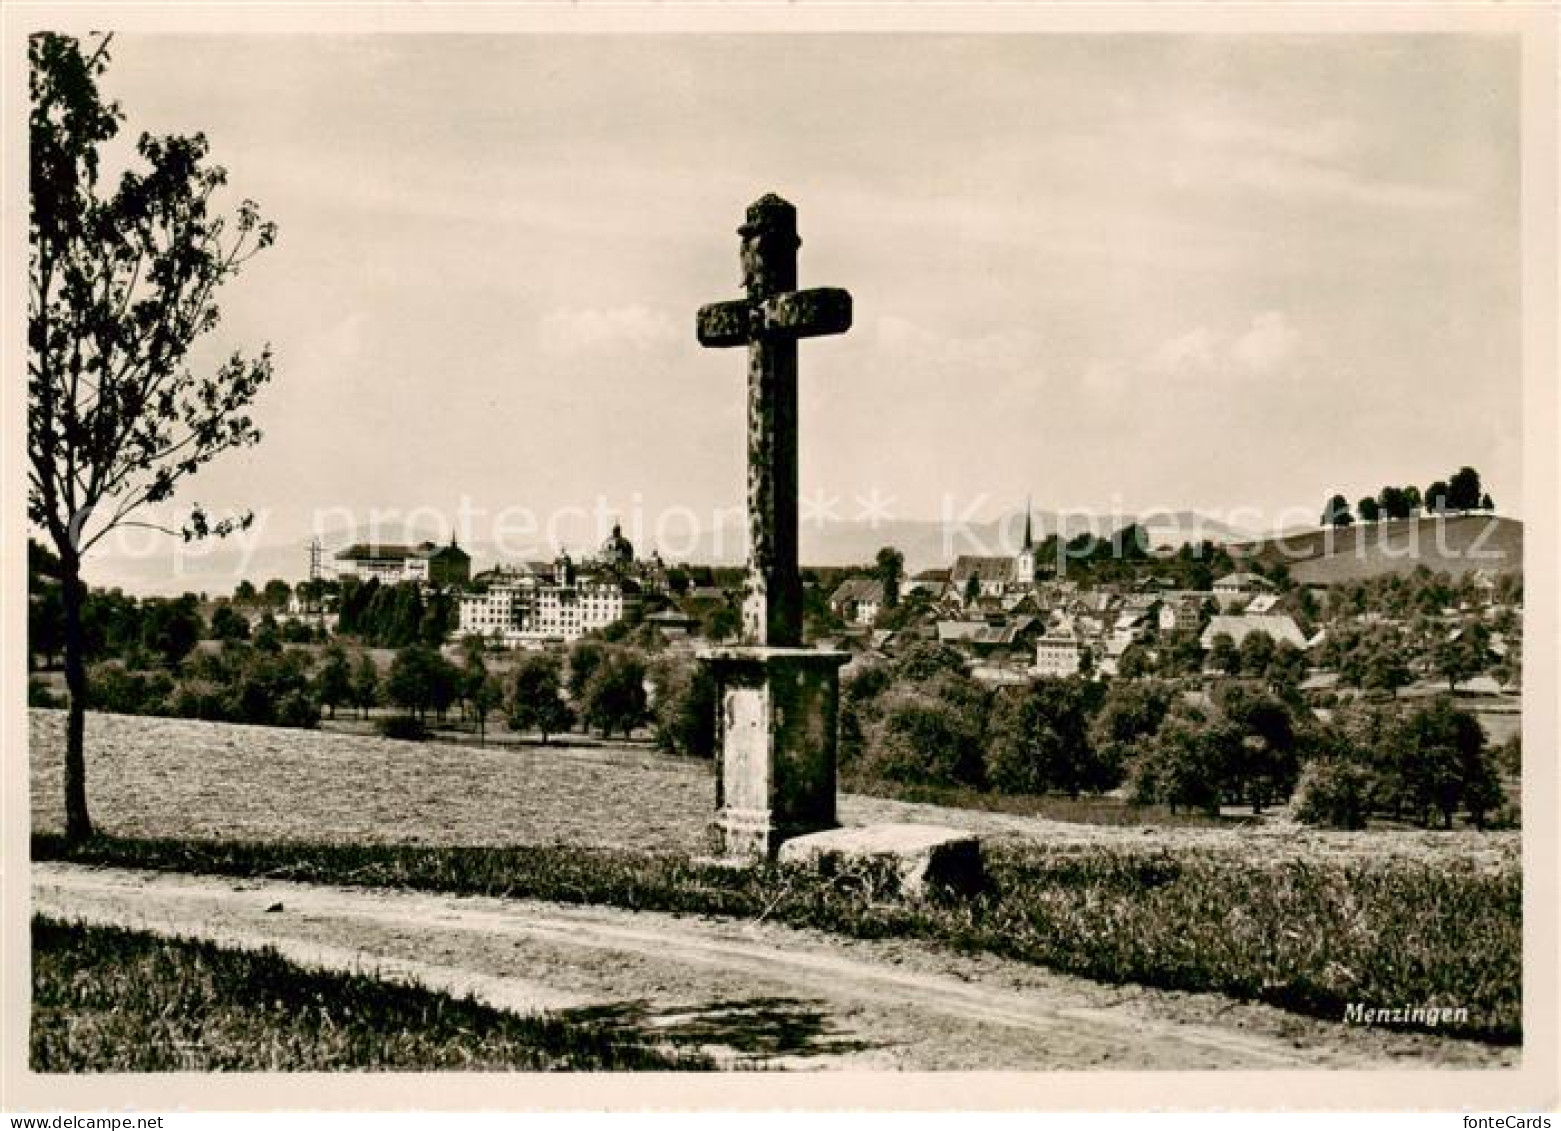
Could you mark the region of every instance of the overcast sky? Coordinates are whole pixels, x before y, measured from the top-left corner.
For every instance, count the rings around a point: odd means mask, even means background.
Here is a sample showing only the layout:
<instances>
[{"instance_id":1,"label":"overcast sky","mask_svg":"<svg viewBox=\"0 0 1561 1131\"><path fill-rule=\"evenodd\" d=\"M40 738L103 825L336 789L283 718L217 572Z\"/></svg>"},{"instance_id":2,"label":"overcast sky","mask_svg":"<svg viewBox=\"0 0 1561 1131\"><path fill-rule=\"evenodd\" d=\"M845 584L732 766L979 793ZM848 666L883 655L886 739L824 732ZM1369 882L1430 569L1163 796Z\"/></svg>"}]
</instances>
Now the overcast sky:
<instances>
[{"instance_id":1,"label":"overcast sky","mask_svg":"<svg viewBox=\"0 0 1561 1131\"><path fill-rule=\"evenodd\" d=\"M839 517L852 518L873 491L895 518L938 518L945 496L992 513L1033 493L1036 508L1319 508L1332 489L1354 499L1389 482L1423 484L1471 462L1506 513L1520 502L1519 80L1517 41L1492 37L1011 36L935 38L841 35L807 37L117 37L105 85L135 130L206 132L233 185L280 225L280 241L225 291L216 347L274 345L277 375L256 408L264 443L213 466L182 498L262 510L265 540L303 538L316 509L527 507L541 515L563 506L715 511L743 500L742 355L695 345L694 309L739 294L736 226L751 199L776 190L799 208L801 285L843 285L855 295L856 325L848 336L801 344L803 494L839 498Z\"/></svg>"}]
</instances>

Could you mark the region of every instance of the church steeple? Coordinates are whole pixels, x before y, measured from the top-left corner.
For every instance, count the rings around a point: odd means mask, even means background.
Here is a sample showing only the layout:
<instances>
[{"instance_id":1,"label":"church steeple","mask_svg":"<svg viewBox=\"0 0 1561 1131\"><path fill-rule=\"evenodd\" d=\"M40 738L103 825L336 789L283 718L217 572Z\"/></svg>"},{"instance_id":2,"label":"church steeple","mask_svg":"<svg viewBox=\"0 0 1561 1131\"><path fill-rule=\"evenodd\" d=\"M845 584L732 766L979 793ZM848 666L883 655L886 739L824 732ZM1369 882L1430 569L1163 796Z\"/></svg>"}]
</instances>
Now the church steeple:
<instances>
[{"instance_id":1,"label":"church steeple","mask_svg":"<svg viewBox=\"0 0 1561 1131\"><path fill-rule=\"evenodd\" d=\"M1032 550L1034 546L1032 530L1031 505L1031 498L1027 493L1025 519L1025 527L1023 547L1024 550Z\"/></svg>"}]
</instances>

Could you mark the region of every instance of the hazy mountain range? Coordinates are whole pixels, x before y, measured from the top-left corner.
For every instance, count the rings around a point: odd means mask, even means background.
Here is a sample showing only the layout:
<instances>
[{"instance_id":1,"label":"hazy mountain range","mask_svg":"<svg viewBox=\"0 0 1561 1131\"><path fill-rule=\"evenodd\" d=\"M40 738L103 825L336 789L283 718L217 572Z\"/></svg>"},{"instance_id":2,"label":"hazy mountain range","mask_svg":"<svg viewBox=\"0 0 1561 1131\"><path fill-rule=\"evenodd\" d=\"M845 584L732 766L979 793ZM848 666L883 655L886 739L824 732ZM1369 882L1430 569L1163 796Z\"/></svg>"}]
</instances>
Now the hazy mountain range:
<instances>
[{"instance_id":1,"label":"hazy mountain range","mask_svg":"<svg viewBox=\"0 0 1561 1131\"><path fill-rule=\"evenodd\" d=\"M245 578L258 585L273 577L295 582L309 576L309 541L237 540L202 545L170 541L144 556L101 552L90 557L85 572L91 585L147 595L175 594L188 591L226 594ZM967 523L904 519L803 521L800 528L802 564L836 567L871 562L880 548L893 545L904 553L908 572L950 565L959 554L1012 555L1022 547L1024 527L1023 512L1014 512L1000 519ZM1153 543L1167 546L1205 539L1219 543L1251 541L1257 535L1192 510L1172 514L1156 513L1147 524ZM742 521L734 521L701 533L688 552L664 552L669 564L686 561L707 564L741 564L747 551ZM1130 516L1032 511L1036 541L1061 527L1069 538L1088 532L1104 538L1133 520ZM374 540L389 542L446 541L447 531L384 527L341 530L321 537L327 576L333 553L355 542ZM503 547L481 540L461 544L474 558L474 572L515 557L548 558L556 551L543 546ZM640 545L636 548L643 556L657 547ZM568 546L578 557L579 545Z\"/></svg>"}]
</instances>

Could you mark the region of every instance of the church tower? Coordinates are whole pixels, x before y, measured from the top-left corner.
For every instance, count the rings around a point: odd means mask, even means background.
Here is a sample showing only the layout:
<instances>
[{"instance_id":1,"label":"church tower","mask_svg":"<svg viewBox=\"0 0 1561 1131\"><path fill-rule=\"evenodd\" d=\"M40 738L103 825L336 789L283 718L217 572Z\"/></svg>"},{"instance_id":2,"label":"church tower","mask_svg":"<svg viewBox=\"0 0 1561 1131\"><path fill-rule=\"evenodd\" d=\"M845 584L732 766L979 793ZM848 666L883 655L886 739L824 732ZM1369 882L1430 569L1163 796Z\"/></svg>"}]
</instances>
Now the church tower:
<instances>
[{"instance_id":1,"label":"church tower","mask_svg":"<svg viewBox=\"0 0 1561 1131\"><path fill-rule=\"evenodd\" d=\"M1024 538L1022 548L1015 560L1014 581L1020 587L1027 589L1033 587L1036 575L1036 560L1031 511L1031 500L1027 494L1026 504Z\"/></svg>"}]
</instances>

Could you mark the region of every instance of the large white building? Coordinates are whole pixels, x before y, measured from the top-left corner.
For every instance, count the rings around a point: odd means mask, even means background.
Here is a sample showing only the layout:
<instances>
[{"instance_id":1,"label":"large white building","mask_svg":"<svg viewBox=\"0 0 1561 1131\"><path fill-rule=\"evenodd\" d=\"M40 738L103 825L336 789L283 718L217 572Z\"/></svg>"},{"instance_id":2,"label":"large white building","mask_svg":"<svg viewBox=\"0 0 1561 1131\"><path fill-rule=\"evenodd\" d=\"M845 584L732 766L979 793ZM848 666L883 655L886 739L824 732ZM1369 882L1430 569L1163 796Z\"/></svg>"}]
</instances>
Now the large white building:
<instances>
[{"instance_id":1,"label":"large white building","mask_svg":"<svg viewBox=\"0 0 1561 1131\"><path fill-rule=\"evenodd\" d=\"M565 554L553 563L531 563L524 566L497 569L479 576L474 589L460 596L456 638L475 634L509 647L573 641L591 631L605 628L622 619L639 602L640 584L623 574L632 563L632 550L616 527L601 559L581 569Z\"/></svg>"}]
</instances>

